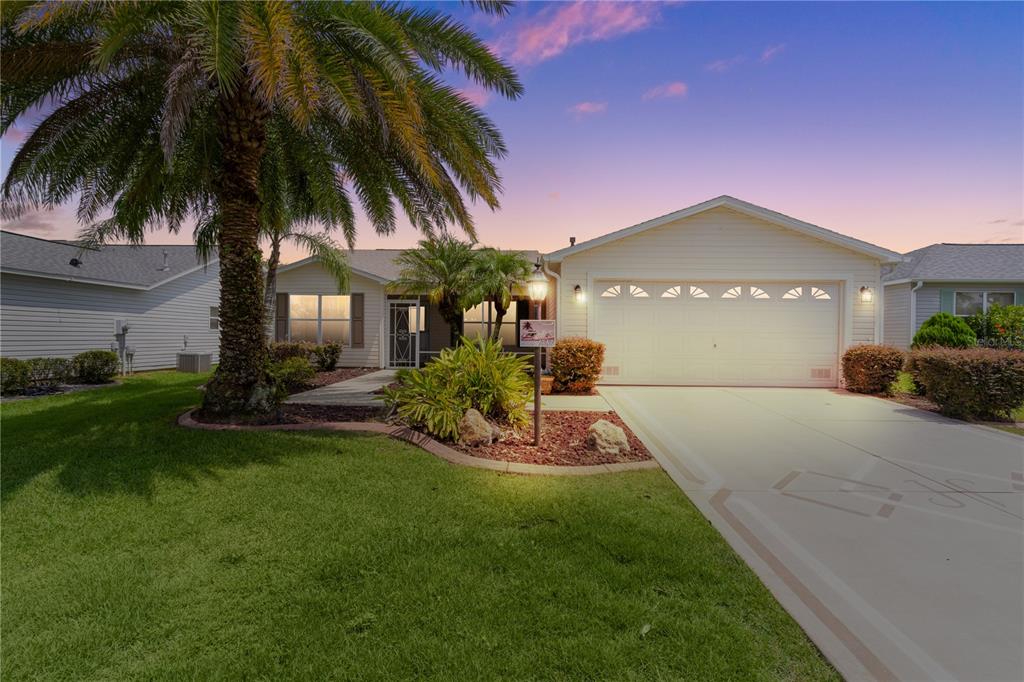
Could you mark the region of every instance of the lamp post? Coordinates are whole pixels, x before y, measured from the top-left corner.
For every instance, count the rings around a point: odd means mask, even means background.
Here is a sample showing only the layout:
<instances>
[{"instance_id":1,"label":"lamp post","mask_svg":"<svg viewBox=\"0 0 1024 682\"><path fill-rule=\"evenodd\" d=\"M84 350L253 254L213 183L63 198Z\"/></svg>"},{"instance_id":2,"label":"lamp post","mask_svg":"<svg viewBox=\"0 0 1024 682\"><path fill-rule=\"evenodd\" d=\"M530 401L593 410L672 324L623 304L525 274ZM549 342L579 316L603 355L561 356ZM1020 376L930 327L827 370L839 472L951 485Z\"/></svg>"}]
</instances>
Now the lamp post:
<instances>
[{"instance_id":1,"label":"lamp post","mask_svg":"<svg viewBox=\"0 0 1024 682\"><path fill-rule=\"evenodd\" d=\"M541 306L547 295L548 285L547 277L541 270L541 262L539 258L535 265L535 269L528 281L528 288L529 296L535 307L535 319L541 320ZM535 385L534 408L534 446L540 446L541 420L541 349L538 345L534 350L534 381Z\"/></svg>"}]
</instances>

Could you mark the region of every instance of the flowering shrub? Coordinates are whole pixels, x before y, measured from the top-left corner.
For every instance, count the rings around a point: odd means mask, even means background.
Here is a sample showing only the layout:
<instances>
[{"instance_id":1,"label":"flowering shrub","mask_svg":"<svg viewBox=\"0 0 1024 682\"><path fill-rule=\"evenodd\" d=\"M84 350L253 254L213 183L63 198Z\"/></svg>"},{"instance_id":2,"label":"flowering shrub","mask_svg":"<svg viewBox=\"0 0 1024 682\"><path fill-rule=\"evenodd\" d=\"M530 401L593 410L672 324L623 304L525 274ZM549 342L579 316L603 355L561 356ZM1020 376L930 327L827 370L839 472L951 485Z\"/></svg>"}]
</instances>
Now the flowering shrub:
<instances>
[{"instance_id":1,"label":"flowering shrub","mask_svg":"<svg viewBox=\"0 0 1024 682\"><path fill-rule=\"evenodd\" d=\"M979 344L988 347L1024 350L1024 305L1016 305L1004 306L992 304L988 311L976 314L966 318L966 322L976 334Z\"/></svg>"},{"instance_id":2,"label":"flowering shrub","mask_svg":"<svg viewBox=\"0 0 1024 682\"><path fill-rule=\"evenodd\" d=\"M942 413L954 417L970 419L1005 418L1014 410L1024 405L1024 351L979 348L969 349L928 348L911 351L906 368L923 388L926 396L938 405Z\"/></svg>"},{"instance_id":3,"label":"flowering shrub","mask_svg":"<svg viewBox=\"0 0 1024 682\"><path fill-rule=\"evenodd\" d=\"M880 393L887 392L894 381L896 381L903 366L905 357L903 351L894 347L882 345L861 344L849 348L842 357L842 366L845 385L848 390L861 393Z\"/></svg>"},{"instance_id":4,"label":"flowering shrub","mask_svg":"<svg viewBox=\"0 0 1024 682\"><path fill-rule=\"evenodd\" d=\"M602 372L605 348L604 344L585 338L571 337L559 340L551 350L549 361L550 369L553 378L552 393L588 393L592 392Z\"/></svg>"}]
</instances>

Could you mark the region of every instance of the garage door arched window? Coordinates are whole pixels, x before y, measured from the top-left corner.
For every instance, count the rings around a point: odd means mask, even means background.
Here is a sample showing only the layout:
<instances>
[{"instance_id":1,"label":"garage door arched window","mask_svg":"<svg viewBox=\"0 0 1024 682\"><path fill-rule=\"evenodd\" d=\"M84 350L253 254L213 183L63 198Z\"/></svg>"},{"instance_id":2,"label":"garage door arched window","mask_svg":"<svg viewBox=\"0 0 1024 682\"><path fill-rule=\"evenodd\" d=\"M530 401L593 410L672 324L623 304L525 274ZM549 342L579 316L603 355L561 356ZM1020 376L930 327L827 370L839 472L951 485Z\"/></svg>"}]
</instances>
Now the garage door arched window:
<instances>
[{"instance_id":1,"label":"garage door arched window","mask_svg":"<svg viewBox=\"0 0 1024 682\"><path fill-rule=\"evenodd\" d=\"M705 299L710 298L708 294L705 290L700 287L691 285L689 288L691 298Z\"/></svg>"},{"instance_id":2,"label":"garage door arched window","mask_svg":"<svg viewBox=\"0 0 1024 682\"><path fill-rule=\"evenodd\" d=\"M736 299L740 297L742 293L742 289L738 286L735 286L728 289L722 294L721 298L726 299Z\"/></svg>"},{"instance_id":3,"label":"garage door arched window","mask_svg":"<svg viewBox=\"0 0 1024 682\"><path fill-rule=\"evenodd\" d=\"M601 298L607 298L618 297L621 293L621 289L619 285L614 285L607 288L601 293Z\"/></svg>"},{"instance_id":4,"label":"garage door arched window","mask_svg":"<svg viewBox=\"0 0 1024 682\"><path fill-rule=\"evenodd\" d=\"M763 289L759 287L751 286L749 290L752 298L760 300L769 299L771 298L769 294Z\"/></svg>"},{"instance_id":5,"label":"garage door arched window","mask_svg":"<svg viewBox=\"0 0 1024 682\"><path fill-rule=\"evenodd\" d=\"M820 300L831 300L831 295L826 291L818 287L811 287L811 295L813 299Z\"/></svg>"},{"instance_id":6,"label":"garage door arched window","mask_svg":"<svg viewBox=\"0 0 1024 682\"><path fill-rule=\"evenodd\" d=\"M661 294L661 298L678 298L681 294L681 286L678 285L670 287Z\"/></svg>"},{"instance_id":7,"label":"garage door arched window","mask_svg":"<svg viewBox=\"0 0 1024 682\"><path fill-rule=\"evenodd\" d=\"M803 287L795 287L788 290L782 297L783 300L793 300L801 298L803 294Z\"/></svg>"},{"instance_id":8,"label":"garage door arched window","mask_svg":"<svg viewBox=\"0 0 1024 682\"><path fill-rule=\"evenodd\" d=\"M630 296L637 298L646 298L650 295L642 288L636 285L630 285Z\"/></svg>"}]
</instances>

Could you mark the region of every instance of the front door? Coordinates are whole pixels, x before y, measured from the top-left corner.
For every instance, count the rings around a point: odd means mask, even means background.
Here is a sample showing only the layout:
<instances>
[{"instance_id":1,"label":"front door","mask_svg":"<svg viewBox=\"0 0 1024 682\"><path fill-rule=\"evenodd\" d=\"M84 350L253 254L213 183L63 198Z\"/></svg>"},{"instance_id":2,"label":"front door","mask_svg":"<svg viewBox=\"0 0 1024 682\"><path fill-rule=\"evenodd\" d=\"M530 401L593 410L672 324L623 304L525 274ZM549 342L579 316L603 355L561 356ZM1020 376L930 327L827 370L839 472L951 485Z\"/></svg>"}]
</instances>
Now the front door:
<instances>
[{"instance_id":1,"label":"front door","mask_svg":"<svg viewBox=\"0 0 1024 682\"><path fill-rule=\"evenodd\" d=\"M420 327L419 320L420 309L419 302L415 300L389 300L388 305L388 368L406 368L418 366L419 348L418 331Z\"/></svg>"}]
</instances>

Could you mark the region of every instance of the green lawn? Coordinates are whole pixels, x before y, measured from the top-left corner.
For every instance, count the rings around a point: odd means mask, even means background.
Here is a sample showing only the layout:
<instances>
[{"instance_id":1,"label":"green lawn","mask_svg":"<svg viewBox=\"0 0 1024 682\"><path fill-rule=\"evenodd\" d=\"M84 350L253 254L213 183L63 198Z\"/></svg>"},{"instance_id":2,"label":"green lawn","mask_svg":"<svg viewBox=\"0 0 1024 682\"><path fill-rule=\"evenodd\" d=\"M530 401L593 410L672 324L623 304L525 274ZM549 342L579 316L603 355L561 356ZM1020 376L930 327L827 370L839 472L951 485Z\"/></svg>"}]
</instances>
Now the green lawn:
<instances>
[{"instance_id":1,"label":"green lawn","mask_svg":"<svg viewBox=\"0 0 1024 682\"><path fill-rule=\"evenodd\" d=\"M392 679L418 677L452 680L508 678L586 679L805 680L839 678L745 565L661 471L577 478L522 477L454 467L408 445L375 436L187 431L174 426L175 415L198 400L197 376L161 373L134 377L123 386L2 406L2 678L7 679Z\"/></svg>"}]
</instances>

